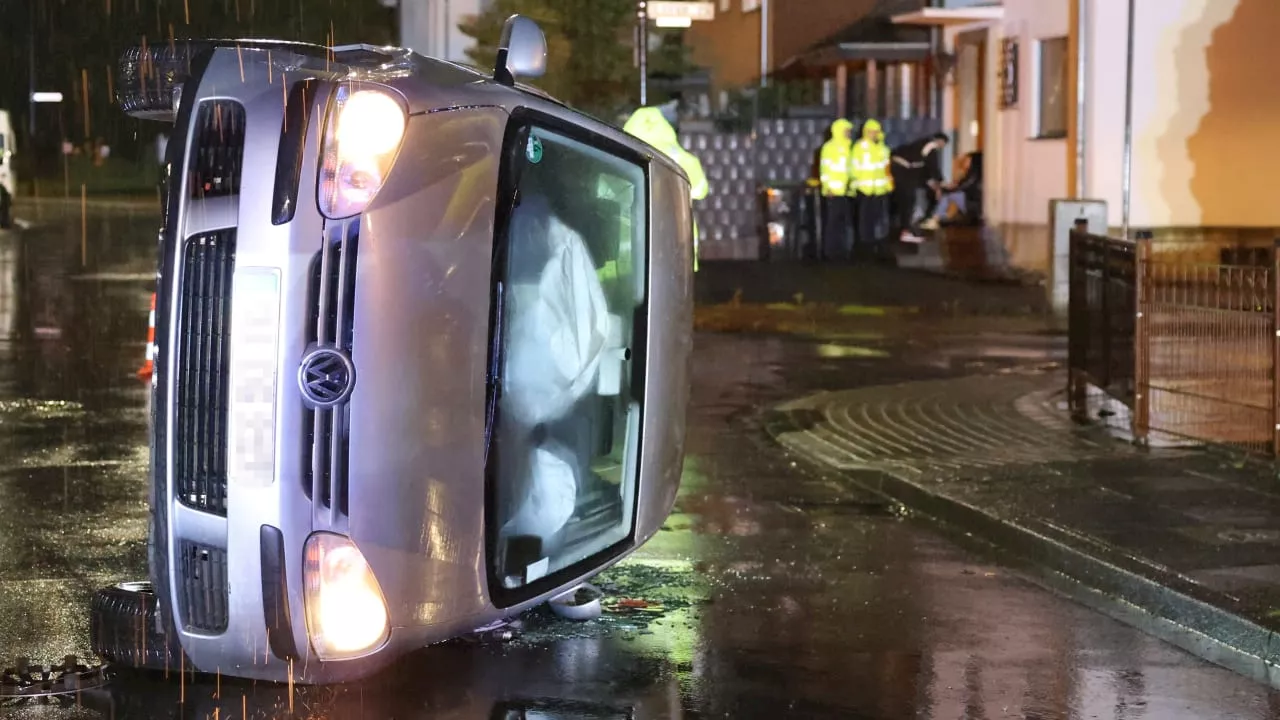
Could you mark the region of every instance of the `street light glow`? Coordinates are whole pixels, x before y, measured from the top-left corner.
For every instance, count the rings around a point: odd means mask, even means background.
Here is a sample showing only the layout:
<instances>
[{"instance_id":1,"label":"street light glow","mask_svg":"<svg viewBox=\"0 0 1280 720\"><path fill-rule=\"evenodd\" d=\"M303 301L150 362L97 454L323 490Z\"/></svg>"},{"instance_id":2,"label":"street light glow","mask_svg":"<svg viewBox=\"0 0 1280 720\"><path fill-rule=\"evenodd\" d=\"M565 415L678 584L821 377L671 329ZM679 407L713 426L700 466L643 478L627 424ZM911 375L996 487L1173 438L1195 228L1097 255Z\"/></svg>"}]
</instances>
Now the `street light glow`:
<instances>
[{"instance_id":1,"label":"street light glow","mask_svg":"<svg viewBox=\"0 0 1280 720\"><path fill-rule=\"evenodd\" d=\"M31 94L31 101L34 103L61 103L63 100L63 94L59 92L35 92Z\"/></svg>"}]
</instances>

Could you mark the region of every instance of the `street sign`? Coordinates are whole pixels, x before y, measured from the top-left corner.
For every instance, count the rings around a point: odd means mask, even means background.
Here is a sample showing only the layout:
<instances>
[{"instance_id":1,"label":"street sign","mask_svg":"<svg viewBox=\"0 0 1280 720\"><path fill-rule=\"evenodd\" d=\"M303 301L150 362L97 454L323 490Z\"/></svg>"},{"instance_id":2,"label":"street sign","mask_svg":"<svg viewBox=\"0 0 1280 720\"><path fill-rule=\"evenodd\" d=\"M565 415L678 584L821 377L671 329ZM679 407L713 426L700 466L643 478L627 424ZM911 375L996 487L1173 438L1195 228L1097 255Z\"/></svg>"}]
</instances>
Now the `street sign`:
<instances>
[{"instance_id":1,"label":"street sign","mask_svg":"<svg viewBox=\"0 0 1280 720\"><path fill-rule=\"evenodd\" d=\"M648 17L660 22L667 21L712 21L715 16L715 2L669 1L653 1L647 3L647 9Z\"/></svg>"}]
</instances>

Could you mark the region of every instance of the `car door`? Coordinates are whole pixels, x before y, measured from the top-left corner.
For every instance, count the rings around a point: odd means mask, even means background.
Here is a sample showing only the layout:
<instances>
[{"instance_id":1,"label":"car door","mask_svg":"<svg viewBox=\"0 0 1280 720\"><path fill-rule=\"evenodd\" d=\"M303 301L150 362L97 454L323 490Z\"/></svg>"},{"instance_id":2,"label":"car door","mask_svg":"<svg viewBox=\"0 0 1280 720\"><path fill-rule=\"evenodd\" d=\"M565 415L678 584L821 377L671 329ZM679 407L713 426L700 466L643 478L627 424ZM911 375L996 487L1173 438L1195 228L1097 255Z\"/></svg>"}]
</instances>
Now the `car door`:
<instances>
[{"instance_id":1,"label":"car door","mask_svg":"<svg viewBox=\"0 0 1280 720\"><path fill-rule=\"evenodd\" d=\"M625 550L634 538L643 396L643 358L646 324L649 187L647 160L621 144L554 117L530 111L514 112L505 143L494 254L488 437L486 531L491 596L500 605L516 603L593 570Z\"/></svg>"}]
</instances>

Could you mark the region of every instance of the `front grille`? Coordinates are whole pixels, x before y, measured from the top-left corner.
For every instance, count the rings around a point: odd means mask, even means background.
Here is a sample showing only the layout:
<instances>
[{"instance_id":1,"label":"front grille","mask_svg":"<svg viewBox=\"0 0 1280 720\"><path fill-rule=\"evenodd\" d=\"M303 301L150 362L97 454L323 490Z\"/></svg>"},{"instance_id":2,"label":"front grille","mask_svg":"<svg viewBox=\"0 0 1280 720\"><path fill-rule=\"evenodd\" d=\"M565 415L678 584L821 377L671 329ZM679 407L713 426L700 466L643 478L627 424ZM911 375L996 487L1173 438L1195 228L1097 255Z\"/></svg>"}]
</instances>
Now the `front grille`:
<instances>
[{"instance_id":1,"label":"front grille","mask_svg":"<svg viewBox=\"0 0 1280 720\"><path fill-rule=\"evenodd\" d=\"M185 541L180 544L180 565L179 598L182 623L187 630L214 633L225 632L228 626L228 609L229 589L227 575L227 555L225 550Z\"/></svg>"},{"instance_id":2,"label":"front grille","mask_svg":"<svg viewBox=\"0 0 1280 720\"><path fill-rule=\"evenodd\" d=\"M237 102L228 100L217 100L203 102L198 108L192 128L191 155L187 169L190 179L189 185L191 196L197 198L209 198L233 195L240 191L245 141L245 108Z\"/></svg>"},{"instance_id":3,"label":"front grille","mask_svg":"<svg viewBox=\"0 0 1280 720\"><path fill-rule=\"evenodd\" d=\"M231 298L236 239L234 229L190 237L185 244L178 295L177 344L175 383L174 493L178 501L191 508L222 516L226 515L227 479L227 415Z\"/></svg>"},{"instance_id":4,"label":"front grille","mask_svg":"<svg viewBox=\"0 0 1280 720\"><path fill-rule=\"evenodd\" d=\"M353 351L355 285L359 222L358 218L328 226L321 249L314 257L311 268L307 338L312 347L335 347L348 353ZM344 403L329 409L304 409L303 425L305 429L303 488L308 497L324 508L346 514L348 510L349 404Z\"/></svg>"}]
</instances>

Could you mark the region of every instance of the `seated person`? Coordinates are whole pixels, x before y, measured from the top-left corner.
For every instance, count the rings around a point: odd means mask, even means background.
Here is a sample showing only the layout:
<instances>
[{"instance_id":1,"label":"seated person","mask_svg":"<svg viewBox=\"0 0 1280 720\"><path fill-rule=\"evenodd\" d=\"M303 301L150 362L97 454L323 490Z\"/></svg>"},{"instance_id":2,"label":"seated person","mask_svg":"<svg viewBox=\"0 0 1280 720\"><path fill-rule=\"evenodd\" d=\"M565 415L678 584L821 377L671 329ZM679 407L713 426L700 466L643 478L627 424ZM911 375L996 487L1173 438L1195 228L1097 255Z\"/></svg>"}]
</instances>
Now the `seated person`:
<instances>
[{"instance_id":1,"label":"seated person","mask_svg":"<svg viewBox=\"0 0 1280 720\"><path fill-rule=\"evenodd\" d=\"M921 229L928 230L937 229L941 223L948 222L951 208L955 208L962 221L973 221L979 216L981 199L983 159L981 152L973 152L964 156L959 163L961 177L957 182L944 185L941 190L939 202L934 214L920 224Z\"/></svg>"}]
</instances>

